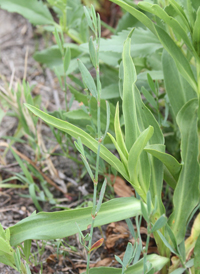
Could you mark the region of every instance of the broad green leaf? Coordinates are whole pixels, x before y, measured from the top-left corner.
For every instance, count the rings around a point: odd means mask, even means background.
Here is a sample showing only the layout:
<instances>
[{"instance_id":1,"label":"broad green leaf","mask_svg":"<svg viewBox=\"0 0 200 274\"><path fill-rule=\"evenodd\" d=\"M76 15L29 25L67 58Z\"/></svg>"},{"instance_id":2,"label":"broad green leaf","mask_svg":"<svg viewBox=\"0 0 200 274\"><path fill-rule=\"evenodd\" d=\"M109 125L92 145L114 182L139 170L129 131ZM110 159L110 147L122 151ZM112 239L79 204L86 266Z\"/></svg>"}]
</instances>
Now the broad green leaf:
<instances>
[{"instance_id":1,"label":"broad green leaf","mask_svg":"<svg viewBox=\"0 0 200 274\"><path fill-rule=\"evenodd\" d=\"M54 21L52 16L47 7L42 1L32 0L5 0L0 0L0 4L1 8L6 10L10 12L15 12L20 14L26 18L33 24L37 25L54 24Z\"/></svg>"},{"instance_id":2,"label":"broad green leaf","mask_svg":"<svg viewBox=\"0 0 200 274\"><path fill-rule=\"evenodd\" d=\"M153 269L154 267L154 272L156 272L162 269L169 261L169 259L168 258L159 256L155 254L152 254L147 256L147 261L152 264ZM123 271L119 268L107 267L97 267L99 268L94 268L90 269L90 274L103 274L101 273L108 274L121 274L122 272ZM140 261L129 267L127 269L125 273L128 274L134 274L132 273L143 274L144 272L144 263L142 258ZM85 274L84 272L83 274Z\"/></svg>"},{"instance_id":3,"label":"broad green leaf","mask_svg":"<svg viewBox=\"0 0 200 274\"><path fill-rule=\"evenodd\" d=\"M142 167L146 165L141 164L139 167L138 164L140 160L141 153L142 153L144 148L151 137L152 137L154 130L152 126L149 126L146 130L142 132L133 145L129 153L128 162L128 168L130 179L131 184L132 184L140 196L146 201L146 195L149 188L150 180L150 173L149 176L149 181L145 181L141 180L141 176L140 178L138 178L139 172L142 168ZM144 168L147 168L147 172L149 171L147 167ZM143 169L142 172L146 172Z\"/></svg>"},{"instance_id":4,"label":"broad green leaf","mask_svg":"<svg viewBox=\"0 0 200 274\"><path fill-rule=\"evenodd\" d=\"M182 166L174 157L169 154L163 152L163 150L160 146L162 145L149 145L144 148L145 152L146 151L152 155L160 160L167 168L175 179L177 180Z\"/></svg>"},{"instance_id":5,"label":"broad green leaf","mask_svg":"<svg viewBox=\"0 0 200 274\"><path fill-rule=\"evenodd\" d=\"M200 255L200 235L199 235L196 242L194 250L194 256L195 254L194 261L195 274L200 274L200 259L199 261Z\"/></svg>"},{"instance_id":6,"label":"broad green leaf","mask_svg":"<svg viewBox=\"0 0 200 274\"><path fill-rule=\"evenodd\" d=\"M159 125L158 124L155 118L151 112L144 104L141 98L141 96L137 88L135 90L135 97L137 113L138 122L140 130L140 131L144 131L150 124L154 129L154 133L150 140L149 139L149 144L164 144L164 138ZM159 201L158 206L160 214L160 215L164 213L164 208L162 204L161 196L163 180L163 165L159 160L154 157L150 156L149 160L151 164L151 178L150 187L152 199L153 200L154 200L156 195Z\"/></svg>"},{"instance_id":7,"label":"broad green leaf","mask_svg":"<svg viewBox=\"0 0 200 274\"><path fill-rule=\"evenodd\" d=\"M137 5L144 10L153 14L154 14L160 18L169 26L173 29L175 33L183 39L186 44L190 49L191 51L193 48L193 46L185 31L182 27L177 20L167 14L164 9L163 9L158 5L145 2L141 2Z\"/></svg>"},{"instance_id":8,"label":"broad green leaf","mask_svg":"<svg viewBox=\"0 0 200 274\"><path fill-rule=\"evenodd\" d=\"M174 209L172 215L170 216L169 223L176 237L178 245L184 240L187 221L192 211L198 203L199 199L199 164L197 160L198 158L198 140L197 123L197 119L198 99L193 99L189 101L182 107L177 116L177 121L181 134L181 154L183 165L176 188L175 189L173 200L174 205Z\"/></svg>"},{"instance_id":9,"label":"broad green leaf","mask_svg":"<svg viewBox=\"0 0 200 274\"><path fill-rule=\"evenodd\" d=\"M62 238L75 234L79 231L75 223L77 223L81 231L86 229L91 224L92 220L91 214L92 210L92 207L88 207L86 208L65 210L58 212L47 213L43 212L29 216L10 228L11 238L11 245L14 246L28 239L37 239L46 240ZM140 205L140 201L133 197L127 198L118 198L114 199L102 204L99 212L95 220L94 226L96 227L112 222L114 222L128 218L141 214Z\"/></svg>"},{"instance_id":10,"label":"broad green leaf","mask_svg":"<svg viewBox=\"0 0 200 274\"><path fill-rule=\"evenodd\" d=\"M67 133L73 137L77 139L79 137L84 145L85 145L89 148L96 153L97 153L98 149L98 141L93 138L88 134L79 128L65 121L63 121L47 114L36 108L30 105L26 104L26 105L30 111L31 110L34 114L38 116L42 119L47 123ZM101 144L100 156L118 171L123 175L125 179L129 180L129 177L123 165L118 158L113 155L107 148L102 145Z\"/></svg>"},{"instance_id":11,"label":"broad green leaf","mask_svg":"<svg viewBox=\"0 0 200 274\"><path fill-rule=\"evenodd\" d=\"M133 144L139 135L140 134L137 121L136 107L135 103L134 92L134 85L136 81L137 74L132 59L130 55L130 48L131 36L133 29L130 33L124 44L124 46L122 56L123 66L124 70L123 89L123 112L125 127L125 143L128 151L130 150Z\"/></svg>"},{"instance_id":12,"label":"broad green leaf","mask_svg":"<svg viewBox=\"0 0 200 274\"><path fill-rule=\"evenodd\" d=\"M138 28L136 29L135 29L131 38L131 44L130 48L131 56L134 57L141 57L150 55L163 47L159 40L151 31L147 29ZM123 50L123 44L127 37L130 31L130 29L126 30L124 30L116 35L111 36L111 37L112 38L108 39L101 38L100 45L100 52L112 51L121 53ZM83 45L79 46L82 48Z\"/></svg>"},{"instance_id":13,"label":"broad green leaf","mask_svg":"<svg viewBox=\"0 0 200 274\"><path fill-rule=\"evenodd\" d=\"M176 118L176 114L177 115L179 111L186 102L193 98L196 98L197 95L193 88L192 88L179 72L177 68L176 64L172 57L165 51L163 51L162 60L164 76L165 85L167 94L174 114Z\"/></svg>"},{"instance_id":14,"label":"broad green leaf","mask_svg":"<svg viewBox=\"0 0 200 274\"><path fill-rule=\"evenodd\" d=\"M81 73L83 81L93 96L93 97L97 98L97 90L94 80L91 75L90 73L83 63L80 59L78 59L78 63L79 69Z\"/></svg>"},{"instance_id":15,"label":"broad green leaf","mask_svg":"<svg viewBox=\"0 0 200 274\"><path fill-rule=\"evenodd\" d=\"M199 57L200 57L200 30L199 25L200 27L200 6L197 11L196 22L195 20L193 31L193 37L192 35L193 40L193 44L196 50Z\"/></svg>"}]
</instances>

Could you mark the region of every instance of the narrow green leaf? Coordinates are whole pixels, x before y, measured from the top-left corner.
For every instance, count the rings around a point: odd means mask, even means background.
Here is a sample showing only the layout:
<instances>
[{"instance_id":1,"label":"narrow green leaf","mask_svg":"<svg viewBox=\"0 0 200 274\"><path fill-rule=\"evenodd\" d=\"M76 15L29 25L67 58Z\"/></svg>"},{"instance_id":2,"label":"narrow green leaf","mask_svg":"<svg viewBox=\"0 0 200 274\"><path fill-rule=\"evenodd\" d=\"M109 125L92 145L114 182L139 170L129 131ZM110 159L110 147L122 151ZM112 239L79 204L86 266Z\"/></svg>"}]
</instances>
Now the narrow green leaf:
<instances>
[{"instance_id":1,"label":"narrow green leaf","mask_svg":"<svg viewBox=\"0 0 200 274\"><path fill-rule=\"evenodd\" d=\"M79 231L75 223L79 225L81 231L87 229L88 225L90 225L92 221L91 212L93 207L86 207L88 208L75 209L71 209L58 212L54 212L50 213L43 212L29 216L10 228L11 238L11 245L14 246L28 239L37 239L46 240L62 238L75 234ZM95 220L94 226L96 227L112 222L114 222L135 216L141 214L140 201L133 197L127 198L118 198L114 199L102 204L99 212Z\"/></svg>"},{"instance_id":2,"label":"narrow green leaf","mask_svg":"<svg viewBox=\"0 0 200 274\"><path fill-rule=\"evenodd\" d=\"M194 266L194 259L189 259L191 260L187 261L186 266L188 268L192 268L190 267Z\"/></svg>"},{"instance_id":3,"label":"narrow green leaf","mask_svg":"<svg viewBox=\"0 0 200 274\"><path fill-rule=\"evenodd\" d=\"M135 237L136 239L136 236L132 221L130 219L126 219L126 222L128 226L130 232L134 239Z\"/></svg>"},{"instance_id":4,"label":"narrow green leaf","mask_svg":"<svg viewBox=\"0 0 200 274\"><path fill-rule=\"evenodd\" d=\"M64 69L65 73L66 73L69 67L71 59L71 52L70 48L67 47L65 51L64 62Z\"/></svg>"},{"instance_id":5,"label":"narrow green leaf","mask_svg":"<svg viewBox=\"0 0 200 274\"><path fill-rule=\"evenodd\" d=\"M181 37L189 48L191 51L193 48L193 46L190 41L187 34L183 28L176 19L175 19L167 14L163 8L156 4L153 4L145 2L141 2L137 5L144 10L156 15L157 16L164 21L167 25L171 27L177 35Z\"/></svg>"},{"instance_id":6,"label":"narrow green leaf","mask_svg":"<svg viewBox=\"0 0 200 274\"><path fill-rule=\"evenodd\" d=\"M166 230L166 236L167 234L170 240L168 240L169 243L173 245L173 247L178 254L178 247L177 242L175 236L173 232L168 224L166 224L166 228L165 232Z\"/></svg>"},{"instance_id":7,"label":"narrow green leaf","mask_svg":"<svg viewBox=\"0 0 200 274\"><path fill-rule=\"evenodd\" d=\"M102 204L102 203L104 196L106 188L107 183L107 179L105 178L102 186L101 189L99 197L99 200L97 204L96 211L95 213L98 213Z\"/></svg>"},{"instance_id":8,"label":"narrow green leaf","mask_svg":"<svg viewBox=\"0 0 200 274\"><path fill-rule=\"evenodd\" d=\"M65 121L63 121L47 114L36 108L30 105L26 104L27 108L32 111L35 115L39 116L42 119L47 123L69 134L73 137L77 139L79 137L84 145L85 145L90 149L96 153L97 153L98 147L98 141L93 138L88 134L79 128ZM123 165L118 158L111 153L105 146L101 145L100 154L101 157L122 174L126 180L129 180L129 177Z\"/></svg>"},{"instance_id":9,"label":"narrow green leaf","mask_svg":"<svg viewBox=\"0 0 200 274\"><path fill-rule=\"evenodd\" d=\"M181 18L185 25L185 27L186 25L189 32L191 30L190 25L188 21L187 17L184 11L177 1L175 0L169 0L169 2L173 7L177 13Z\"/></svg>"},{"instance_id":10,"label":"narrow green leaf","mask_svg":"<svg viewBox=\"0 0 200 274\"><path fill-rule=\"evenodd\" d=\"M164 30L159 27L155 25L158 37L166 50L167 50L174 60L180 72L183 76L188 82L195 91L197 90L197 84L193 73L189 63L185 56L183 54L181 50L170 37Z\"/></svg>"},{"instance_id":11,"label":"narrow green leaf","mask_svg":"<svg viewBox=\"0 0 200 274\"><path fill-rule=\"evenodd\" d=\"M138 169L139 169L140 172L141 167L138 168L138 163L139 163L140 156L144 148L149 140L152 136L154 132L154 130L152 126L149 126L147 129L142 132L133 145L129 153L128 164L128 169L130 177L130 181L140 196L146 201L146 195L149 188L150 181L142 182L144 181L139 181L138 174Z\"/></svg>"},{"instance_id":12,"label":"narrow green leaf","mask_svg":"<svg viewBox=\"0 0 200 274\"><path fill-rule=\"evenodd\" d=\"M145 152L146 151L152 155L157 158L164 164L175 179L177 180L182 166L174 157L169 154L163 152L161 146L163 145L149 145L144 148Z\"/></svg>"},{"instance_id":13,"label":"narrow green leaf","mask_svg":"<svg viewBox=\"0 0 200 274\"><path fill-rule=\"evenodd\" d=\"M117 4L130 13L140 21L148 28L157 36L164 47L170 54L173 58L179 70L184 77L195 91L197 90L197 84L193 73L189 63L185 56L183 54L181 50L164 30L157 25L154 24L148 17L137 10L131 6L120 0L110 0L113 2Z\"/></svg>"},{"instance_id":14,"label":"narrow green leaf","mask_svg":"<svg viewBox=\"0 0 200 274\"><path fill-rule=\"evenodd\" d=\"M70 85L68 85L70 91L74 96L76 100L80 103L82 102L85 106L88 106L88 100L87 96L82 93L78 91L73 87Z\"/></svg>"},{"instance_id":15,"label":"narrow green leaf","mask_svg":"<svg viewBox=\"0 0 200 274\"><path fill-rule=\"evenodd\" d=\"M197 114L198 104L198 99L193 99L189 101L182 107L177 116L177 121L181 134L181 154L183 165L176 188L174 194L173 198L174 208L172 215L170 216L169 223L175 235L177 240L177 244L181 243L185 237L185 234L187 221L192 211L198 203L199 199L199 175L198 150Z\"/></svg>"},{"instance_id":16,"label":"narrow green leaf","mask_svg":"<svg viewBox=\"0 0 200 274\"><path fill-rule=\"evenodd\" d=\"M187 0L187 6L188 16L190 23L191 26L193 27L194 26L195 16L194 10L192 5L192 1L191 0Z\"/></svg>"},{"instance_id":17,"label":"narrow green leaf","mask_svg":"<svg viewBox=\"0 0 200 274\"><path fill-rule=\"evenodd\" d=\"M125 267L128 265L132 257L133 253L133 247L131 243L129 242L127 245L125 253L123 259L123 263Z\"/></svg>"},{"instance_id":18,"label":"narrow green leaf","mask_svg":"<svg viewBox=\"0 0 200 274\"><path fill-rule=\"evenodd\" d=\"M55 28L54 33L55 39L60 51L61 55L63 56L64 51L63 46L61 41L60 36L58 32L57 28Z\"/></svg>"},{"instance_id":19,"label":"narrow green leaf","mask_svg":"<svg viewBox=\"0 0 200 274\"><path fill-rule=\"evenodd\" d=\"M147 209L142 201L141 202L141 210L143 218L147 221L145 222L149 222L149 216L147 210Z\"/></svg>"},{"instance_id":20,"label":"narrow green leaf","mask_svg":"<svg viewBox=\"0 0 200 274\"><path fill-rule=\"evenodd\" d=\"M153 96L151 95L149 91L148 91L143 87L142 86L141 91L145 97L148 102L156 109L157 109L157 104Z\"/></svg>"},{"instance_id":21,"label":"narrow green leaf","mask_svg":"<svg viewBox=\"0 0 200 274\"><path fill-rule=\"evenodd\" d=\"M90 73L86 67L85 66L79 58L78 60L77 59L78 63L78 64L80 72L81 72L82 78L86 86L94 97L97 98L97 91L95 83Z\"/></svg>"},{"instance_id":22,"label":"narrow green leaf","mask_svg":"<svg viewBox=\"0 0 200 274\"><path fill-rule=\"evenodd\" d=\"M124 265L121 259L116 255L115 256L116 261L122 265L123 268L124 266Z\"/></svg>"},{"instance_id":23,"label":"narrow green leaf","mask_svg":"<svg viewBox=\"0 0 200 274\"><path fill-rule=\"evenodd\" d=\"M170 273L173 274L180 274L184 273L186 269L184 268L179 268Z\"/></svg>"},{"instance_id":24,"label":"narrow green leaf","mask_svg":"<svg viewBox=\"0 0 200 274\"><path fill-rule=\"evenodd\" d=\"M93 37L90 37L89 42L89 51L91 60L94 67L96 68L97 64L96 56L96 52L95 47L93 41Z\"/></svg>"},{"instance_id":25,"label":"narrow green leaf","mask_svg":"<svg viewBox=\"0 0 200 274\"><path fill-rule=\"evenodd\" d=\"M122 134L120 122L119 117L119 103L117 103L116 107L114 123L116 139L117 143L118 144L126 159L128 159L128 153L124 140L123 134Z\"/></svg>"},{"instance_id":26,"label":"narrow green leaf","mask_svg":"<svg viewBox=\"0 0 200 274\"><path fill-rule=\"evenodd\" d=\"M177 255L179 254L174 250L174 249L169 243L159 230L157 232L160 237L165 245L167 247L168 247L171 252Z\"/></svg>"},{"instance_id":27,"label":"narrow green leaf","mask_svg":"<svg viewBox=\"0 0 200 274\"><path fill-rule=\"evenodd\" d=\"M164 215L162 215L155 223L152 228L151 230L151 234L152 233L160 229L167 224L167 217Z\"/></svg>"},{"instance_id":28,"label":"narrow green leaf","mask_svg":"<svg viewBox=\"0 0 200 274\"><path fill-rule=\"evenodd\" d=\"M146 259L151 264L154 269L154 273L161 270L169 261L169 259L168 258L159 256L155 254L150 254L152 255L148 255ZM98 268L94 268L90 269L90 274L100 274L104 273L105 274L121 274L122 272L122 270L118 268L108 267L96 267ZM142 258L140 261L129 267L127 269L125 273L128 274L134 274L132 273L143 274L144 272L144 263ZM83 274L85 274L84 272Z\"/></svg>"},{"instance_id":29,"label":"narrow green leaf","mask_svg":"<svg viewBox=\"0 0 200 274\"><path fill-rule=\"evenodd\" d=\"M29 257L31 252L31 240L27 240L25 241L24 242L24 246L23 251L26 258L27 263L29 261Z\"/></svg>"},{"instance_id":30,"label":"narrow green leaf","mask_svg":"<svg viewBox=\"0 0 200 274\"><path fill-rule=\"evenodd\" d=\"M117 4L125 10L129 12L131 14L141 22L155 34L156 34L154 27L154 25L150 19L143 13L141 12L137 9L132 6L128 5L126 2L119 0L109 0L112 2Z\"/></svg>"},{"instance_id":31,"label":"narrow green leaf","mask_svg":"<svg viewBox=\"0 0 200 274\"><path fill-rule=\"evenodd\" d=\"M97 22L96 13L95 9L93 5L91 5L91 9L90 10L93 24L95 28L96 31L97 29Z\"/></svg>"},{"instance_id":32,"label":"narrow green leaf","mask_svg":"<svg viewBox=\"0 0 200 274\"><path fill-rule=\"evenodd\" d=\"M91 31L92 29L94 33L95 32L91 18L87 8L85 7L84 6L84 11L88 24L91 29Z\"/></svg>"},{"instance_id":33,"label":"narrow green leaf","mask_svg":"<svg viewBox=\"0 0 200 274\"><path fill-rule=\"evenodd\" d=\"M82 155L81 156L82 161L83 161L88 173L89 173L91 180L94 181L94 176L88 162L86 158Z\"/></svg>"},{"instance_id":34,"label":"narrow green leaf","mask_svg":"<svg viewBox=\"0 0 200 274\"><path fill-rule=\"evenodd\" d=\"M120 156L120 158L126 168L128 165L128 160L124 154L116 141L113 136L109 133L108 134L108 135L112 141Z\"/></svg>"},{"instance_id":35,"label":"narrow green leaf","mask_svg":"<svg viewBox=\"0 0 200 274\"><path fill-rule=\"evenodd\" d=\"M152 210L151 207L152 203L150 190L149 192L148 190L147 195L147 206L148 216L150 216Z\"/></svg>"},{"instance_id":36,"label":"narrow green leaf","mask_svg":"<svg viewBox=\"0 0 200 274\"><path fill-rule=\"evenodd\" d=\"M35 189L36 187L34 183L31 183L29 186L29 192L34 204L38 210L38 211L42 211L42 209L39 203L37 198Z\"/></svg>"},{"instance_id":37,"label":"narrow green leaf","mask_svg":"<svg viewBox=\"0 0 200 274\"><path fill-rule=\"evenodd\" d=\"M110 121L110 105L108 101L106 101L106 117L107 115L106 123L106 127L105 132L103 138L104 139L109 129Z\"/></svg>"},{"instance_id":38,"label":"narrow green leaf","mask_svg":"<svg viewBox=\"0 0 200 274\"><path fill-rule=\"evenodd\" d=\"M193 44L196 50L199 57L200 57L200 27L199 29L200 23L200 6L197 11L196 20L194 24L193 33L193 37L192 35L193 40Z\"/></svg>"},{"instance_id":39,"label":"narrow green leaf","mask_svg":"<svg viewBox=\"0 0 200 274\"><path fill-rule=\"evenodd\" d=\"M136 71L131 57L130 52L131 35L134 30L133 28L129 35L124 44L124 46L122 56L123 66L124 70L123 89L123 111L125 127L125 143L128 151L130 150L133 144L139 135L139 130L137 121L136 108L134 94L134 85L136 81L137 77Z\"/></svg>"},{"instance_id":40,"label":"narrow green leaf","mask_svg":"<svg viewBox=\"0 0 200 274\"><path fill-rule=\"evenodd\" d=\"M165 85L168 97L174 114L176 118L176 116L184 104L191 99L198 97L195 91L188 83L179 72L177 68L177 66L173 58L164 50L163 52L162 59L163 68Z\"/></svg>"}]
</instances>

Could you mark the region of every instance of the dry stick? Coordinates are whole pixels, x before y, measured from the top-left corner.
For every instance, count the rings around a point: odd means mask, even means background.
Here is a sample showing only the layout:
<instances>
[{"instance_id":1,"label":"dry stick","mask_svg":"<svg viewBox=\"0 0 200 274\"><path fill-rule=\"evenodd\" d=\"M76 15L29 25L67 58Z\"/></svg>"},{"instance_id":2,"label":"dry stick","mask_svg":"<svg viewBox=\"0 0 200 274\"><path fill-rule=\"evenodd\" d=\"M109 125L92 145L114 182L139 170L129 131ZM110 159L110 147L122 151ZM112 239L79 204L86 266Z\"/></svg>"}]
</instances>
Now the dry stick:
<instances>
[{"instance_id":1,"label":"dry stick","mask_svg":"<svg viewBox=\"0 0 200 274\"><path fill-rule=\"evenodd\" d=\"M58 186L46 175L42 172L41 171L33 161L31 160L26 156L15 149L16 148L11 147L18 155L19 156L23 159L25 160L35 168L43 177L49 184L53 186L58 190L65 194L67 193ZM10 148L10 146L5 142L0 142L0 146L2 146Z\"/></svg>"}]
</instances>

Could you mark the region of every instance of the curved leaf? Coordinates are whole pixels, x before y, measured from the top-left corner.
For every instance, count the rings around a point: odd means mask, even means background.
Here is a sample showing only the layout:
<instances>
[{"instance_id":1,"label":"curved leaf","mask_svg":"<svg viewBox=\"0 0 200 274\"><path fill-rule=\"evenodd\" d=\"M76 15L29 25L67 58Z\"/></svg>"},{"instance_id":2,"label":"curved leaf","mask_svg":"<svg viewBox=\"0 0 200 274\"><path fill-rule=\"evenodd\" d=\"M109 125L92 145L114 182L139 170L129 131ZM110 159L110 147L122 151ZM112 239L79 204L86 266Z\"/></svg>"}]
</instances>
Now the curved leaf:
<instances>
[{"instance_id":1,"label":"curved leaf","mask_svg":"<svg viewBox=\"0 0 200 274\"><path fill-rule=\"evenodd\" d=\"M124 44L122 56L123 67L124 71L123 88L123 111L125 127L125 143L128 151L130 150L133 144L139 135L140 133L138 126L137 119L135 100L134 93L134 85L136 81L137 77L136 70L131 57L130 54L130 49L131 37L133 29L130 33Z\"/></svg>"},{"instance_id":2,"label":"curved leaf","mask_svg":"<svg viewBox=\"0 0 200 274\"><path fill-rule=\"evenodd\" d=\"M37 214L33 214L19 222L15 225L10 228L10 234L11 236L10 240L12 247L28 239L38 239L45 240L63 238L68 236L73 235L78 232L78 229L76 223L79 225L80 230L86 230L89 225L91 225L92 219L91 215L92 207L87 207L87 208L64 210L59 212L53 212L49 213L43 212ZM129 197L127 198L118 198L114 199L102 204L99 212L95 220L94 226L96 227L112 222L114 222L128 218L141 214L140 205L140 201L133 197Z\"/></svg>"},{"instance_id":3,"label":"curved leaf","mask_svg":"<svg viewBox=\"0 0 200 274\"><path fill-rule=\"evenodd\" d=\"M84 145L85 145L90 149L96 153L97 153L98 149L98 141L97 141L84 131L77 127L65 121L63 121L54 117L49 115L33 106L26 104L25 104L28 109L38 116L47 123L67 133L73 137L77 139L79 137ZM129 177L123 165L118 158L111 153L105 146L101 145L100 154L101 157L118 171L122 174L126 180L129 180Z\"/></svg>"},{"instance_id":4,"label":"curved leaf","mask_svg":"<svg viewBox=\"0 0 200 274\"><path fill-rule=\"evenodd\" d=\"M174 157L169 154L165 153L161 150L160 149L159 145L149 145L144 148L145 152L146 151L152 155L160 160L168 169L174 178L177 180L182 166Z\"/></svg>"},{"instance_id":5,"label":"curved leaf","mask_svg":"<svg viewBox=\"0 0 200 274\"><path fill-rule=\"evenodd\" d=\"M166 264L170 261L169 260L168 258L159 256L155 254L152 254L147 256L146 260L151 264L154 269L154 273L162 269L164 266ZM107 267L97 267L99 268L94 268L90 269L90 274L121 274L122 272L123 271L119 268ZM144 264L143 259L142 259L130 267L129 266L125 272L127 274L134 274L132 273L143 274L144 272ZM84 272L83 274L85 274Z\"/></svg>"},{"instance_id":6,"label":"curved leaf","mask_svg":"<svg viewBox=\"0 0 200 274\"><path fill-rule=\"evenodd\" d=\"M138 176L141 169L141 172L145 172L145 170L143 170L144 167L147 168L147 172L149 171L147 167L143 164L142 163L139 167L138 164L140 160L140 157L143 150L150 138L152 137L154 130L152 126L149 126L147 129L142 132L133 145L129 153L128 164L128 168L130 179L131 184L132 184L140 196L146 201L146 195L149 188L150 180L150 173L149 176L149 180L147 181L140 180L139 181Z\"/></svg>"}]
</instances>

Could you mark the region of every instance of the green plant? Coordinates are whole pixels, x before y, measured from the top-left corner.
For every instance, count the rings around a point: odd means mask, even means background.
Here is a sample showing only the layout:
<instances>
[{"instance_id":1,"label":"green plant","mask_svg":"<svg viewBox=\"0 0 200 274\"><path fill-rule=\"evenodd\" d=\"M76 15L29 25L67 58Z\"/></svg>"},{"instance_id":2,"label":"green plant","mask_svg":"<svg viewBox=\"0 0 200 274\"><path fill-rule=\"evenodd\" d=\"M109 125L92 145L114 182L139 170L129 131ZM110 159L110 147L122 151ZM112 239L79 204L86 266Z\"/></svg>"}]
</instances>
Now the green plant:
<instances>
[{"instance_id":1,"label":"green plant","mask_svg":"<svg viewBox=\"0 0 200 274\"><path fill-rule=\"evenodd\" d=\"M80 86L87 88L94 98L89 97L90 105L87 96L70 87L73 95L83 101L86 107L90 107L92 100L97 104L97 115L94 119L98 130L97 137L95 131L86 132L87 128L82 129L70 123L56 118L30 105L26 105L31 111L53 127L78 139L77 147L89 173L94 182L94 201L92 207L59 212L34 214L10 228L11 235L10 244L16 245L28 239L51 239L62 238L79 232L82 237L83 244L88 251L88 261L91 248L92 229L96 226L134 216L142 215L147 223L147 246L143 252L144 258L138 263L136 259L141 249L128 244L123 261L118 260L122 266L122 270L107 268L87 269L87 273L133 273L153 273L160 270L162 274L171 272L178 273L199 273L199 246L200 232L196 230L195 238L191 236L192 248L185 238L187 228L191 220L199 208L199 113L200 73L199 29L200 7L199 1L187 0L186 5L182 6L182 1L176 0L140 2L137 7L128 1L111 0L130 13L149 29L134 29L125 31L113 37L110 42L100 39L95 30L97 51L94 42L90 38L89 51L85 49L86 45L81 45L78 49L88 57L88 52L97 74L96 83L83 63L79 59L78 64L83 80L83 85L74 78ZM102 204L97 216L91 220L90 215L96 213L96 183L98 179L99 156L120 173L132 185L139 196L135 198L117 198ZM105 87L109 94L119 101L115 108L115 115L113 121L113 127L107 128L107 122L102 131L101 122L101 109L100 84L97 58L102 52L107 53L115 51L113 64L120 62L122 50L122 61L119 66L119 88L117 93L112 91L117 87L112 83ZM180 155L181 163L171 155L165 152L165 127L171 126L180 140ZM173 208L168 219L161 195L163 186L163 178L172 189L173 195ZM160 98L158 84L154 84L153 80L164 79L166 94L166 111L164 120L160 108ZM84 151L82 144L97 154L96 172L94 176ZM147 255L148 241L151 232L153 233L161 256ZM141 47L142 43L139 39L139 47L132 48L132 37L139 36L139 32L145 33L144 43L151 37L151 47ZM106 147L109 142L101 143L102 132L106 132L110 138L119 154L120 160ZM150 62L157 61L157 71L149 70L147 66L143 64L144 58L137 58L138 52L150 60L149 55L155 53ZM91 12L85 11L90 28L94 30L95 17L93 8ZM91 233L85 239L80 232L92 224ZM175 254L177 263L169 268L169 259L171 254ZM115 45L113 41L120 41L122 37L126 38L122 49L122 43ZM141 98L140 90L150 105L145 105ZM144 80L147 75L149 87L142 87ZM142 68L146 69L146 74L139 73ZM100 194L100 205L104 194ZM103 55L101 60L105 60L107 55ZM138 232L139 221L136 216ZM89 247L85 242L89 239ZM198 216L194 222L198 223ZM61 45L64 49L64 40ZM142 85L137 79L142 80ZM70 112L65 115L70 117ZM40 231L45 231L45 235ZM191 260L189 254L193 256ZM134 264L130 266L132 260Z\"/></svg>"},{"instance_id":2,"label":"green plant","mask_svg":"<svg viewBox=\"0 0 200 274\"><path fill-rule=\"evenodd\" d=\"M118 106L116 107L115 124L115 138L110 136L120 156L121 162L102 145L100 152L100 156L120 172L122 176L131 183L144 202L148 204L147 194L150 190L152 201L150 207L155 208L155 200L157 196L157 206L155 211L148 221L156 226L156 220L162 220L165 210L161 198L161 194L164 172L167 183L174 189L173 199L174 207L167 224L153 233L160 253L166 257L170 257L170 251L176 254L180 259L183 273L189 267L198 271L194 261L186 263L185 246L185 237L186 227L199 201L199 166L198 159L199 155L198 142L198 116L199 76L199 63L198 34L197 26L199 18L199 13L196 6L189 0L188 4L197 12L186 14L178 2L169 1L167 9L163 9L158 5L142 2L139 6L155 15L156 25L143 13L124 2L116 0L114 2L120 5L144 23L160 41L164 48L162 60L166 90L173 113L181 135L181 154L182 164L178 163L176 159L165 153L164 137L153 115L145 106L141 100L138 90L135 86L136 78L136 71L130 55L130 42L131 32L124 45L122 60L123 73L121 78L123 87L122 101L125 130L125 141L120 127ZM97 153L98 147L98 142L81 130L68 123L55 119L33 107L28 106L33 112L47 122L66 132L76 138L80 137L81 142ZM167 268L163 267L162 273L167 273ZM185 85L182 89L182 83L188 86L186 94ZM188 37L187 31L191 31L191 38ZM158 19L162 16L164 23ZM185 49L183 45L187 45L187 52ZM196 72L196 78L192 71ZM175 83L178 88L174 89ZM143 216L146 212L142 210ZM173 81L170 76L174 76Z\"/></svg>"}]
</instances>

